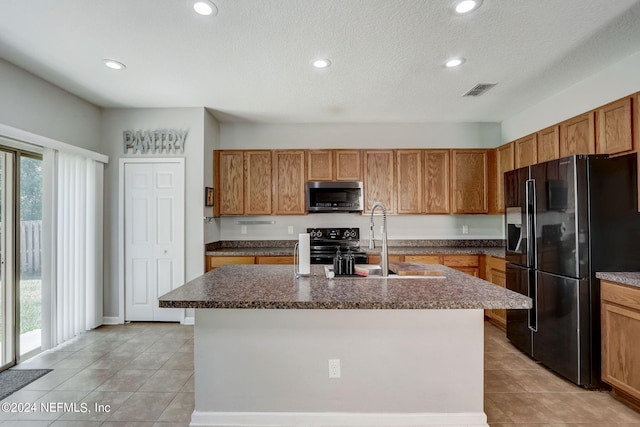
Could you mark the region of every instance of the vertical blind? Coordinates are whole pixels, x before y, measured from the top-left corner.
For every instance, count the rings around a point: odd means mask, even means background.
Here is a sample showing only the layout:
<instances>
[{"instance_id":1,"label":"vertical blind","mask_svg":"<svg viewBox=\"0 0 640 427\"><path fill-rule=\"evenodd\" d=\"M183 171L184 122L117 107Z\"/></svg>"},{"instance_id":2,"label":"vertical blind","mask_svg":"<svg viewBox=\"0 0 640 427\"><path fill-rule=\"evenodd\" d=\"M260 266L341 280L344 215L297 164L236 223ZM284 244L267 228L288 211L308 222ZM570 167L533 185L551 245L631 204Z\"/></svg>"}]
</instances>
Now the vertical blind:
<instances>
[{"instance_id":1,"label":"vertical blind","mask_svg":"<svg viewBox=\"0 0 640 427\"><path fill-rule=\"evenodd\" d=\"M102 208L103 164L92 159L55 150L46 149L43 158L43 171L51 181L46 181L51 197L44 200L44 209L50 213L50 217L43 222L43 232L46 236L45 243L50 249L51 257L44 267L48 270L43 273L43 286L47 281L50 292L43 294L43 319L49 318L50 330L43 330L43 349L53 347L101 324L102 320Z\"/></svg>"}]
</instances>

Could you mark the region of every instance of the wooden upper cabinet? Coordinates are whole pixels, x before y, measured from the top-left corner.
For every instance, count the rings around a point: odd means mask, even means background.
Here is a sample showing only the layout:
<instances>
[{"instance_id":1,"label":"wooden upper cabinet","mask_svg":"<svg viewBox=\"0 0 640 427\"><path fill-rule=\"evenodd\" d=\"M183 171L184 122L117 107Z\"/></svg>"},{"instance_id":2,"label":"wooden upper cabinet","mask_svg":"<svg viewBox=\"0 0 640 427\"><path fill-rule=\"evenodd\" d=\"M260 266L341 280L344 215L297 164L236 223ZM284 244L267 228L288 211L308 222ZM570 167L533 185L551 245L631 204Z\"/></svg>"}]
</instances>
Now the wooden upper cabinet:
<instances>
[{"instance_id":1,"label":"wooden upper cabinet","mask_svg":"<svg viewBox=\"0 0 640 427\"><path fill-rule=\"evenodd\" d=\"M633 126L633 97L627 97L608 104L596 110L597 122L597 134L596 145L597 153L608 154L620 154L630 152L634 150Z\"/></svg>"},{"instance_id":2,"label":"wooden upper cabinet","mask_svg":"<svg viewBox=\"0 0 640 427\"><path fill-rule=\"evenodd\" d=\"M423 182L422 175L422 150L396 150L396 157L397 183L397 214L418 214L422 212L422 200L423 192L422 188Z\"/></svg>"},{"instance_id":3,"label":"wooden upper cabinet","mask_svg":"<svg viewBox=\"0 0 640 427\"><path fill-rule=\"evenodd\" d=\"M393 150L367 150L363 151L364 165L364 209L365 213L371 211L372 205L376 202L380 202L384 204L388 213L395 213L395 176L394 169L395 159Z\"/></svg>"},{"instance_id":4,"label":"wooden upper cabinet","mask_svg":"<svg viewBox=\"0 0 640 427\"><path fill-rule=\"evenodd\" d=\"M273 214L278 215L301 215L305 214L305 180L306 176L305 163L305 154L304 150L273 150Z\"/></svg>"},{"instance_id":5,"label":"wooden upper cabinet","mask_svg":"<svg viewBox=\"0 0 640 427\"><path fill-rule=\"evenodd\" d=\"M560 158L574 154L595 154L595 125L594 112L588 112L575 117L560 123Z\"/></svg>"},{"instance_id":6,"label":"wooden upper cabinet","mask_svg":"<svg viewBox=\"0 0 640 427\"><path fill-rule=\"evenodd\" d=\"M488 213L487 177L488 161L487 149L455 149L451 151L452 159L452 186L453 190L452 205L452 213L456 214L479 213Z\"/></svg>"},{"instance_id":7,"label":"wooden upper cabinet","mask_svg":"<svg viewBox=\"0 0 640 427\"><path fill-rule=\"evenodd\" d=\"M307 153L307 160L308 180L313 181L362 181L362 167L361 154L360 150L309 150Z\"/></svg>"},{"instance_id":8,"label":"wooden upper cabinet","mask_svg":"<svg viewBox=\"0 0 640 427\"><path fill-rule=\"evenodd\" d=\"M221 215L244 215L244 151L230 151L224 150L215 152L215 159L217 167L216 175L216 190L217 194L216 203L216 214Z\"/></svg>"},{"instance_id":9,"label":"wooden upper cabinet","mask_svg":"<svg viewBox=\"0 0 640 427\"><path fill-rule=\"evenodd\" d=\"M450 150L424 150L424 187L423 212L430 214L448 214L451 212L450 205Z\"/></svg>"},{"instance_id":10,"label":"wooden upper cabinet","mask_svg":"<svg viewBox=\"0 0 640 427\"><path fill-rule=\"evenodd\" d=\"M559 125L555 125L537 132L537 162L544 162L556 159L560 157L559 146Z\"/></svg>"},{"instance_id":11,"label":"wooden upper cabinet","mask_svg":"<svg viewBox=\"0 0 640 427\"><path fill-rule=\"evenodd\" d=\"M335 171L334 176L335 181L362 181L362 154L360 150L335 150L334 153L335 157L334 168Z\"/></svg>"},{"instance_id":12,"label":"wooden upper cabinet","mask_svg":"<svg viewBox=\"0 0 640 427\"><path fill-rule=\"evenodd\" d=\"M514 141L515 153L515 169L531 165L537 163L537 138L536 134L532 134Z\"/></svg>"},{"instance_id":13,"label":"wooden upper cabinet","mask_svg":"<svg viewBox=\"0 0 640 427\"><path fill-rule=\"evenodd\" d=\"M245 190L244 195L245 215L270 215L272 212L272 190L271 186L272 162L272 153L268 150L259 150L255 151L244 151L245 171Z\"/></svg>"},{"instance_id":14,"label":"wooden upper cabinet","mask_svg":"<svg viewBox=\"0 0 640 427\"><path fill-rule=\"evenodd\" d=\"M514 169L515 162L514 143L507 143L489 152L489 190L490 200L489 213L504 213L504 173Z\"/></svg>"},{"instance_id":15,"label":"wooden upper cabinet","mask_svg":"<svg viewBox=\"0 0 640 427\"><path fill-rule=\"evenodd\" d=\"M307 169L308 173L307 178L310 181L331 181L334 179L333 174L333 150L309 150L307 154Z\"/></svg>"}]
</instances>

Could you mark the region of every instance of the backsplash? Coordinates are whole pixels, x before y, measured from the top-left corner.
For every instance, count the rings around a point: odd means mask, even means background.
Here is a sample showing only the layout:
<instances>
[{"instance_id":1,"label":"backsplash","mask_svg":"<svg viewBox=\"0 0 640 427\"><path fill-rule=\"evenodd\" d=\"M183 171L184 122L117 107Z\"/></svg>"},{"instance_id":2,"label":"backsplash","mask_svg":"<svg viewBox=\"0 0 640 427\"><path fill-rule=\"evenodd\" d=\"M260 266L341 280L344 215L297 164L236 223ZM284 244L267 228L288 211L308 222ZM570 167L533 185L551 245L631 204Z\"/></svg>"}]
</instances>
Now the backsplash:
<instances>
[{"instance_id":1,"label":"backsplash","mask_svg":"<svg viewBox=\"0 0 640 427\"><path fill-rule=\"evenodd\" d=\"M361 240L368 240L370 215L329 213L331 214L311 214L304 216L223 217L216 219L220 226L220 241L267 240L297 240L298 234L306 232L307 227L359 227ZM500 215L389 215L388 220L388 239L393 240L475 240L479 239L500 240L504 239L504 216ZM376 238L380 239L381 215L376 215L374 219ZM250 222L263 221L267 224L241 224L246 221Z\"/></svg>"}]
</instances>

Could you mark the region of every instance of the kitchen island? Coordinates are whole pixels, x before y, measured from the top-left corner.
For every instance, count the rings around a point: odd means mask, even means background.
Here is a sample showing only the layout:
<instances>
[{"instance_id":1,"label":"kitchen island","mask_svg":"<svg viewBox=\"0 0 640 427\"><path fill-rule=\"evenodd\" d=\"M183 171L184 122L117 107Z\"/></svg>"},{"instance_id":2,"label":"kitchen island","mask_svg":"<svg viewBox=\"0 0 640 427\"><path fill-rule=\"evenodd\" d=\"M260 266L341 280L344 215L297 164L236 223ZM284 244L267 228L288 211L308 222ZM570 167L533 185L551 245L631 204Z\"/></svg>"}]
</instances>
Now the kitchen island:
<instances>
[{"instance_id":1,"label":"kitchen island","mask_svg":"<svg viewBox=\"0 0 640 427\"><path fill-rule=\"evenodd\" d=\"M312 266L312 276L295 278L293 266L227 265L210 272L159 298L161 307L196 308L194 345L195 379L195 408L190 425L296 426L428 426L487 426L483 405L483 310L495 308L526 309L532 307L530 299L447 267L433 264L427 268L443 270L443 276L434 278L325 278L323 266Z\"/></svg>"}]
</instances>

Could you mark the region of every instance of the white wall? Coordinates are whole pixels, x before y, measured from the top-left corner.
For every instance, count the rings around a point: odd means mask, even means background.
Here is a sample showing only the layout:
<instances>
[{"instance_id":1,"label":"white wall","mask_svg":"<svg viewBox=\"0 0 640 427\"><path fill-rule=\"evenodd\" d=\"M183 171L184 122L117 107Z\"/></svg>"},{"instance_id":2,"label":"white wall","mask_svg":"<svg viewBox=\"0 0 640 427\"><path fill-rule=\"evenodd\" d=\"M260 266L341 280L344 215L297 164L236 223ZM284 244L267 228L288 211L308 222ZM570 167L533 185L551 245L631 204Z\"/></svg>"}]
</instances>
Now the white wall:
<instances>
[{"instance_id":1,"label":"white wall","mask_svg":"<svg viewBox=\"0 0 640 427\"><path fill-rule=\"evenodd\" d=\"M100 108L45 81L19 68L12 64L0 59L0 123L69 144L105 154L100 145L100 126L101 112Z\"/></svg>"},{"instance_id":2,"label":"white wall","mask_svg":"<svg viewBox=\"0 0 640 427\"><path fill-rule=\"evenodd\" d=\"M222 123L220 127L220 149L273 149L296 148L464 148L491 148L500 144L500 125L496 123L418 123L396 124L374 123L350 124L268 124Z\"/></svg>"},{"instance_id":3,"label":"white wall","mask_svg":"<svg viewBox=\"0 0 640 427\"><path fill-rule=\"evenodd\" d=\"M373 123L357 124L267 124L221 123L220 144L222 149L273 149L296 148L476 148L492 148L500 143L500 126L496 123L424 123L390 124ZM446 215L404 215L389 217L389 239L459 239L476 238L499 239L504 237L502 215L470 215L458 216ZM305 216L275 216L250 219L271 220L277 224L259 225L247 225L247 235L240 234L241 226L237 221L244 218L225 217L220 219L221 229L220 240L296 239L298 233L306 231L306 227L359 227L364 238L368 238L369 217L365 215L347 214L314 214ZM462 234L462 225L469 226L469 234ZM288 226L294 226L294 234L288 234Z\"/></svg>"},{"instance_id":4,"label":"white wall","mask_svg":"<svg viewBox=\"0 0 640 427\"><path fill-rule=\"evenodd\" d=\"M582 81L578 82L553 96L505 120L501 124L502 143L509 142L600 106L636 92L640 90L640 51L623 60L608 67Z\"/></svg>"},{"instance_id":5,"label":"white wall","mask_svg":"<svg viewBox=\"0 0 640 427\"><path fill-rule=\"evenodd\" d=\"M207 160L205 155L205 145L209 147L215 144L216 126L204 108L184 108L182 109L105 109L102 116L102 143L111 160L105 171L106 198L105 205L105 248L105 317L119 317L119 302L123 295L119 295L118 282L119 261L118 232L119 202L119 159L126 157L151 157L140 154L123 154L122 132L125 130L188 129L184 156L169 154L154 157L185 157L186 176L185 213L185 280L190 280L204 273L204 186L213 182L205 182L205 170L209 169L212 162L212 156ZM205 128L209 141L205 143ZM210 174L207 179L212 179Z\"/></svg>"},{"instance_id":6,"label":"white wall","mask_svg":"<svg viewBox=\"0 0 640 427\"><path fill-rule=\"evenodd\" d=\"M213 187L214 179L214 174L213 151L219 149L220 143L220 135L219 124L209 111L205 110L204 121L204 154L203 152L204 181L205 187ZM220 221L204 222L204 243L214 242L220 240ZM203 217L213 217L213 208L209 207L205 207Z\"/></svg>"}]
</instances>

